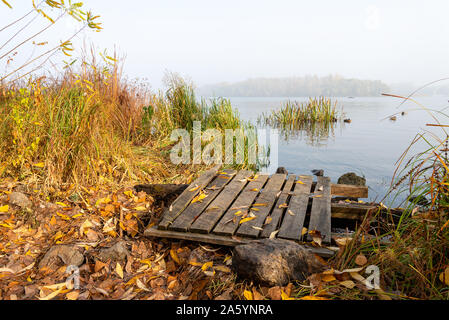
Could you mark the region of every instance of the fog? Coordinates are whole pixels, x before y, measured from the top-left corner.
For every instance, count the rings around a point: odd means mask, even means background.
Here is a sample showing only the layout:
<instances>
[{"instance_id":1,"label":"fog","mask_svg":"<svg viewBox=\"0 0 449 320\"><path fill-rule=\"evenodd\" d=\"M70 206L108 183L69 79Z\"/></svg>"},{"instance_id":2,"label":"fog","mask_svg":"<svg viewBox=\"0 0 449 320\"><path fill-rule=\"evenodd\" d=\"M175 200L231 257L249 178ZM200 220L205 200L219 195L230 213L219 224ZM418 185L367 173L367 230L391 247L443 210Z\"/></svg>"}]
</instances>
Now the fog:
<instances>
[{"instance_id":1,"label":"fog","mask_svg":"<svg viewBox=\"0 0 449 320\"><path fill-rule=\"evenodd\" d=\"M224 81L231 82L260 77L289 77L311 75L323 76L335 74L350 78L381 80L389 84L394 83L412 82L418 86L427 82L449 76L449 0L419 1L358 1L354 0L340 1L323 0L315 1L280 0L276 1L231 0L225 1L197 0L185 1L177 0L145 1L87 0L84 5L100 16L105 30L98 33L84 32L77 37L74 43L93 42L98 49L116 50L126 56L125 72L132 77L147 78L154 88L159 88L165 71L172 71L191 78L198 86ZM11 0L14 11L0 4L0 27L31 7L31 0ZM52 41L62 40L65 35L76 27L73 22L65 21L62 26L45 34ZM0 32L0 43L7 38Z\"/></svg>"}]
</instances>

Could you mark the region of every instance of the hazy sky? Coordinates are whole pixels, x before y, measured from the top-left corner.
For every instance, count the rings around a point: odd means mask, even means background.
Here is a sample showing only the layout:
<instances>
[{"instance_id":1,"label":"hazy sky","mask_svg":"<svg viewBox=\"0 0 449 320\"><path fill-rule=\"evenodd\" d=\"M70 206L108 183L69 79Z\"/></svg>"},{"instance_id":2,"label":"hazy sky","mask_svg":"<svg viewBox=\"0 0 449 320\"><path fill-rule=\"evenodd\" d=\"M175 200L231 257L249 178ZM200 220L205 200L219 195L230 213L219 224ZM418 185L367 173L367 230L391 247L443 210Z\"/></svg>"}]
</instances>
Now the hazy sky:
<instances>
[{"instance_id":1,"label":"hazy sky","mask_svg":"<svg viewBox=\"0 0 449 320\"><path fill-rule=\"evenodd\" d=\"M146 77L155 88L159 87L165 70L174 71L190 77L197 85L225 81L236 81L254 77L271 77L300 76L308 74L326 75L336 73L349 77L383 80L387 82L412 81L419 84L449 76L449 0L424 1L420 0L396 1L330 0L302 1L298 0L241 0L237 1L193 0L128 1L108 0L85 0L85 6L102 16L104 30L100 33L85 33L79 40L86 38L100 48L109 48L112 52L115 45L119 52L126 54L126 72L133 77ZM64 22L63 26L49 33L49 37L56 40L73 27L72 23ZM13 11L0 4L0 26L14 17ZM17 11L25 12L30 6L31 0L9 0ZM0 42L4 39L0 32Z\"/></svg>"}]
</instances>

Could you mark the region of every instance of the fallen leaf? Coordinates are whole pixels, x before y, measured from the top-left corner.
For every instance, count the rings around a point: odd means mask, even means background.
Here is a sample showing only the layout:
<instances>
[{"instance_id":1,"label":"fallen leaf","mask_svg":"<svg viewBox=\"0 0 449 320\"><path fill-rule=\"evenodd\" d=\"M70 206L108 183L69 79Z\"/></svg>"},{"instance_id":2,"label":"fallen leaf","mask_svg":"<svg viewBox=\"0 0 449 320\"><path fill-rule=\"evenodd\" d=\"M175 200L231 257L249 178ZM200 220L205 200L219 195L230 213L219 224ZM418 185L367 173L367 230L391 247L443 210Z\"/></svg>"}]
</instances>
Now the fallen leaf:
<instances>
[{"instance_id":1,"label":"fallen leaf","mask_svg":"<svg viewBox=\"0 0 449 320\"><path fill-rule=\"evenodd\" d=\"M300 300L328 300L327 298L316 296L312 296L308 295L310 296L305 296L300 298Z\"/></svg>"},{"instance_id":2,"label":"fallen leaf","mask_svg":"<svg viewBox=\"0 0 449 320\"><path fill-rule=\"evenodd\" d=\"M170 251L170 255L175 262L179 265L181 265L181 263L179 258L175 250L171 249Z\"/></svg>"},{"instance_id":3,"label":"fallen leaf","mask_svg":"<svg viewBox=\"0 0 449 320\"><path fill-rule=\"evenodd\" d=\"M367 258L363 255L362 254L358 255L355 259L355 263L360 266L366 265L368 261L367 262Z\"/></svg>"},{"instance_id":4,"label":"fallen leaf","mask_svg":"<svg viewBox=\"0 0 449 320\"><path fill-rule=\"evenodd\" d=\"M449 286L449 267L447 267L439 276L440 281L445 284Z\"/></svg>"},{"instance_id":5,"label":"fallen leaf","mask_svg":"<svg viewBox=\"0 0 449 320\"><path fill-rule=\"evenodd\" d=\"M253 300L253 295L251 291L245 290L244 292L244 296L246 299L247 300Z\"/></svg>"},{"instance_id":6,"label":"fallen leaf","mask_svg":"<svg viewBox=\"0 0 449 320\"><path fill-rule=\"evenodd\" d=\"M0 206L0 213L4 213L8 212L9 208L9 205L3 205L5 206Z\"/></svg>"},{"instance_id":7,"label":"fallen leaf","mask_svg":"<svg viewBox=\"0 0 449 320\"><path fill-rule=\"evenodd\" d=\"M79 295L79 291L73 291L66 294L67 301L68 300L77 300L77 299Z\"/></svg>"},{"instance_id":8,"label":"fallen leaf","mask_svg":"<svg viewBox=\"0 0 449 320\"><path fill-rule=\"evenodd\" d=\"M274 239L279 232L279 230L275 230L277 231L274 231L270 234L269 239Z\"/></svg>"},{"instance_id":9,"label":"fallen leaf","mask_svg":"<svg viewBox=\"0 0 449 320\"><path fill-rule=\"evenodd\" d=\"M257 217L247 217L249 218L245 218L241 220L240 220L239 224L243 224L244 223L255 219Z\"/></svg>"},{"instance_id":10,"label":"fallen leaf","mask_svg":"<svg viewBox=\"0 0 449 320\"><path fill-rule=\"evenodd\" d=\"M116 267L116 272L119 276L119 277L123 279L124 275L123 274L123 270L121 265L117 262Z\"/></svg>"}]
</instances>

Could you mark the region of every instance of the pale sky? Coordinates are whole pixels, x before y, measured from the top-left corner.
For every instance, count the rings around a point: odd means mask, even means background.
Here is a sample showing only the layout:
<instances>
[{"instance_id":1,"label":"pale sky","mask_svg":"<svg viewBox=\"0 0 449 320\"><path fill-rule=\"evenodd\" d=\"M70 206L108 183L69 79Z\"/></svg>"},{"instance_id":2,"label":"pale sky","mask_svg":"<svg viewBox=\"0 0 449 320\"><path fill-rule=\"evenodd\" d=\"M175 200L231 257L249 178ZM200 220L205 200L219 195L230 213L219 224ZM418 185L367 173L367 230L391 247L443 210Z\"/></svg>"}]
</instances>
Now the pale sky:
<instances>
[{"instance_id":1,"label":"pale sky","mask_svg":"<svg viewBox=\"0 0 449 320\"><path fill-rule=\"evenodd\" d=\"M154 88L159 88L166 69L189 77L199 86L206 84L225 81L230 82L256 77L281 77L314 74L321 76L337 73L345 77L382 80L388 83L397 82L413 82L417 85L449 76L449 0L424 1L420 0L371 1L357 0L319 0L311 1L289 0L238 0L217 1L213 0L143 0L85 0L85 6L101 16L104 29L101 33L88 32L79 37L78 41L91 41L100 49L108 48L111 53L115 46L119 52L126 55L125 72L132 77L147 78ZM0 3L0 28L9 21L30 8L32 0L9 0L15 10L10 10ZM63 22L61 26L46 35L52 40L60 40L75 27L69 22ZM6 36L0 32L0 47Z\"/></svg>"}]
</instances>

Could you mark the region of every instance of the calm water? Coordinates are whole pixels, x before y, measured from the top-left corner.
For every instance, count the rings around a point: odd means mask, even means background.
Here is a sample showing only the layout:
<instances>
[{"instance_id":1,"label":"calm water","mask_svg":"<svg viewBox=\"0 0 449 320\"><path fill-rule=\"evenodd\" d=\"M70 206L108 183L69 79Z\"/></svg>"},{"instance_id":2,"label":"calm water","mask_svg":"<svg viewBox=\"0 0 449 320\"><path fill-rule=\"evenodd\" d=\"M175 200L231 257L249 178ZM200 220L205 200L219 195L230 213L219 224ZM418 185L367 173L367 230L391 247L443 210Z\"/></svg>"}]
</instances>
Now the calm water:
<instances>
[{"instance_id":1,"label":"calm water","mask_svg":"<svg viewBox=\"0 0 449 320\"><path fill-rule=\"evenodd\" d=\"M324 169L326 174L335 183L342 174L348 172L353 172L365 177L370 188L370 200L381 201L388 189L392 178L396 162L418 132L431 129L425 123L436 123L427 112L419 109L417 105L411 102L407 102L398 108L401 100L387 97L374 98L334 98L352 123L345 123L337 124L329 138L321 140L317 143L311 143L310 138L302 131L285 139L280 135L278 159L279 166L283 166L290 172L301 174L308 174L313 169ZM255 123L260 114L278 108L288 98L230 98L232 105L238 109L242 117ZM429 108L440 110L449 106L448 97L418 97L417 101ZM408 112L405 116L399 114L395 122L383 118L402 111ZM289 98L291 100L304 101L308 98ZM441 134L441 129L436 128L431 131ZM449 119L439 118L444 123L449 123ZM425 147L421 144L422 152ZM396 199L395 204L400 204ZM387 200L387 204L392 202Z\"/></svg>"}]
</instances>

